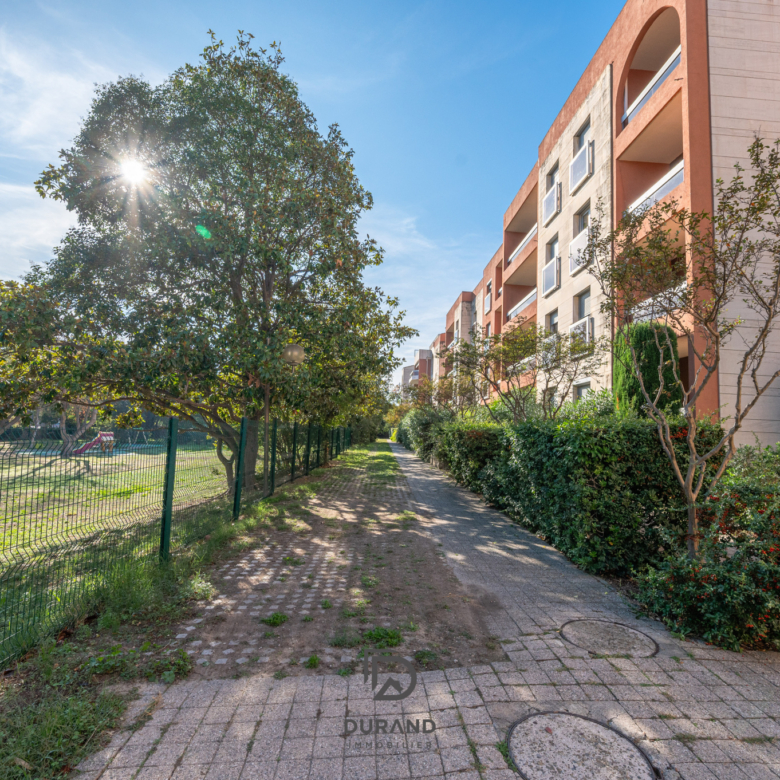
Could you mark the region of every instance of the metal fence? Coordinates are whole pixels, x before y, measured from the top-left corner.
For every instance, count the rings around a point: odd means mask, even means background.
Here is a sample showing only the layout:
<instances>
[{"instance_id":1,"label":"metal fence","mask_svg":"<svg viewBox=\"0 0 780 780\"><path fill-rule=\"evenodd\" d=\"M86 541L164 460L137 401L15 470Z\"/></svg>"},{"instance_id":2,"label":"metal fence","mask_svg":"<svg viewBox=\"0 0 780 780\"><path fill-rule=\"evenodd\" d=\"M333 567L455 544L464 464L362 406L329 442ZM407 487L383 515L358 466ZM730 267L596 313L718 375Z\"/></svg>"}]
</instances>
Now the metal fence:
<instances>
[{"instance_id":1,"label":"metal fence","mask_svg":"<svg viewBox=\"0 0 780 780\"><path fill-rule=\"evenodd\" d=\"M254 421L242 420L241 430L235 432L240 445L236 456L221 458L213 439L201 432L189 430L172 418L166 426L150 430L87 431L78 441L64 443L56 430L11 428L0 439L0 665L42 637L56 631L88 610L95 593L117 567L154 556L164 558L239 516L242 499L263 497L265 451L262 431ZM268 458L268 495L279 485L302 477L339 454L351 444L351 429L272 422Z\"/></svg>"}]
</instances>

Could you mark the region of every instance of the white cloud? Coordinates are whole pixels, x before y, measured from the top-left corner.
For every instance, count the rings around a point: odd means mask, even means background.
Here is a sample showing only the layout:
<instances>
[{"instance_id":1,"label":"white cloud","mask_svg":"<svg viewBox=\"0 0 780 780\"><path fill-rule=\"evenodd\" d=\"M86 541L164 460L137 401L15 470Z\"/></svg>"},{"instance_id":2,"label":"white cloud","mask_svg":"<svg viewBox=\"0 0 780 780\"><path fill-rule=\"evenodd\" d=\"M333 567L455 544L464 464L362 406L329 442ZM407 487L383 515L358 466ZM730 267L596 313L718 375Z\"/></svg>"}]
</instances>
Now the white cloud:
<instances>
[{"instance_id":1,"label":"white cloud","mask_svg":"<svg viewBox=\"0 0 780 780\"><path fill-rule=\"evenodd\" d=\"M48 199L43 201L31 186L0 183L0 237L4 251L0 255L0 278L17 279L28 270L32 262L42 262L51 256L52 248L58 244L68 228L76 222L75 215L67 211L63 204Z\"/></svg>"},{"instance_id":2,"label":"white cloud","mask_svg":"<svg viewBox=\"0 0 780 780\"><path fill-rule=\"evenodd\" d=\"M378 269L370 269L366 274L367 283L379 286L389 295L399 298L402 309L406 311L406 324L418 330L420 335L405 343L401 348L400 355L406 365L413 361L414 349L428 349L436 335L444 330L446 314L461 291L473 289L481 278L482 271L495 250L495 238L470 234L437 239L422 232L418 225L419 219L399 209L387 206L377 205L361 221L361 230L374 238L385 251L385 261ZM400 382L400 368L394 377L394 382Z\"/></svg>"},{"instance_id":3,"label":"white cloud","mask_svg":"<svg viewBox=\"0 0 780 780\"><path fill-rule=\"evenodd\" d=\"M3 108L0 118L0 133L6 149L13 148L13 156L53 158L58 150L69 143L78 130L80 118L87 113L94 90L94 82L104 82L116 76L108 68L92 61L75 51L62 49L55 52L35 42L12 38L7 31L0 29L0 98Z\"/></svg>"}]
</instances>

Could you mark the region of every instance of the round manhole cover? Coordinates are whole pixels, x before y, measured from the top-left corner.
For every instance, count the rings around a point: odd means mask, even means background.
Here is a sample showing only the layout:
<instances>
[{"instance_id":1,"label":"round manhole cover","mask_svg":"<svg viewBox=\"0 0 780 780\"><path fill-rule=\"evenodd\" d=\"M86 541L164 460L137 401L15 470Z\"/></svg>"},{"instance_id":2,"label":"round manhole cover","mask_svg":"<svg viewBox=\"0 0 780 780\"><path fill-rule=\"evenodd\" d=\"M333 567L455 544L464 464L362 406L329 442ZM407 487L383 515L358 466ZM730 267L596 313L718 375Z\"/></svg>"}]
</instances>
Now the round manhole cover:
<instances>
[{"instance_id":1,"label":"round manhole cover","mask_svg":"<svg viewBox=\"0 0 780 780\"><path fill-rule=\"evenodd\" d=\"M607 621L586 619L571 621L563 626L561 633L566 640L575 645L590 652L603 655L628 655L634 657L651 657L657 652L658 648L654 640L641 632L624 625Z\"/></svg>"},{"instance_id":2,"label":"round manhole cover","mask_svg":"<svg viewBox=\"0 0 780 780\"><path fill-rule=\"evenodd\" d=\"M647 758L631 741L616 731L590 719L566 713L550 712L529 715L514 724L510 729L508 739L509 752L522 777L526 780L654 780L656 776Z\"/></svg>"}]
</instances>

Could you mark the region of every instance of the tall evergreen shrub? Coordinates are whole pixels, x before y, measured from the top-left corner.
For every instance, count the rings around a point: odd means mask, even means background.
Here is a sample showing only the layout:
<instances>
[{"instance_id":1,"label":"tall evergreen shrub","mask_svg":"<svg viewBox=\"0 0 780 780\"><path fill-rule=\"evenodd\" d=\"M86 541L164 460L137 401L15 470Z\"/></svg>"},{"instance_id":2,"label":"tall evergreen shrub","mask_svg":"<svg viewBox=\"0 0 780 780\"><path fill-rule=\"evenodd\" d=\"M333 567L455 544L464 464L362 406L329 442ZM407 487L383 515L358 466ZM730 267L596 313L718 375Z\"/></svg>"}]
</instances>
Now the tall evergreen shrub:
<instances>
[{"instance_id":1,"label":"tall evergreen shrub","mask_svg":"<svg viewBox=\"0 0 780 780\"><path fill-rule=\"evenodd\" d=\"M614 363L614 378L613 387L620 409L633 408L640 410L645 402L639 382L634 371L629 344L633 346L639 362L639 367L645 387L652 399L660 386L658 371L660 360L660 352L656 343L656 332L660 345L667 346L666 336L668 332L673 354L668 356L668 349L664 350L667 360L662 373L664 381L664 392L658 406L665 408L678 409L682 404L682 392L674 376L674 366L679 370L679 357L677 347L677 337L672 329L658 323L643 322L632 324L628 330L617 335L614 345L615 358Z\"/></svg>"}]
</instances>

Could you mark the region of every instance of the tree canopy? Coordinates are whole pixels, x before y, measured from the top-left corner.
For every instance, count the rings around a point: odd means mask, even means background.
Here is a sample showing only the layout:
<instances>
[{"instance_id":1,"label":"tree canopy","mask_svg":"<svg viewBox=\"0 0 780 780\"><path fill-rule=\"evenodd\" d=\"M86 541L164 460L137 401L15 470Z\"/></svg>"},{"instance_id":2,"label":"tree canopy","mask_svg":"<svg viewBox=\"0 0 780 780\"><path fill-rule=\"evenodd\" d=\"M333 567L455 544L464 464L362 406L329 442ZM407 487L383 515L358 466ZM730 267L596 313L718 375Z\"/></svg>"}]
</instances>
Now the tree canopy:
<instances>
[{"instance_id":1,"label":"tree canopy","mask_svg":"<svg viewBox=\"0 0 780 780\"><path fill-rule=\"evenodd\" d=\"M321 422L338 421L371 405L377 381L398 365L393 349L414 332L404 326L396 301L365 285L362 271L383 261L380 247L358 233L358 218L373 202L355 175L352 152L335 124L322 134L293 81L280 71L283 60L277 48L253 49L252 36L241 33L231 49L213 37L197 65L185 65L157 88L134 76L101 86L72 148L60 152L61 163L47 168L36 184L41 196L59 199L78 215L78 225L67 234L49 263L32 271L20 286L3 286L5 344L14 343L8 359L40 365L37 393L48 380L48 394L102 404L121 397L159 414L175 414L212 435L232 453L237 448L235 425L243 415L259 421L271 406ZM281 350L293 340L305 347L307 362L295 371L283 364ZM16 412L34 401L33 383L16 388ZM22 331L31 321L40 325L32 337Z\"/></svg>"}]
</instances>

